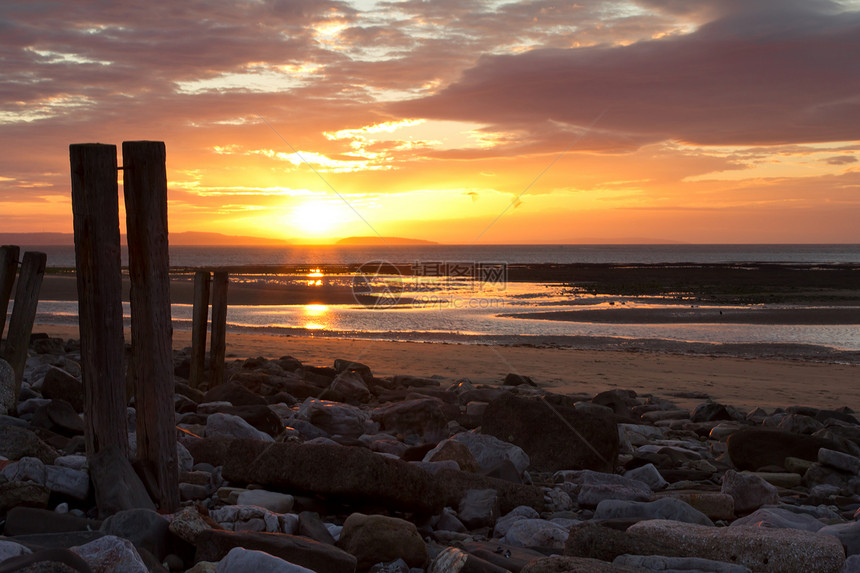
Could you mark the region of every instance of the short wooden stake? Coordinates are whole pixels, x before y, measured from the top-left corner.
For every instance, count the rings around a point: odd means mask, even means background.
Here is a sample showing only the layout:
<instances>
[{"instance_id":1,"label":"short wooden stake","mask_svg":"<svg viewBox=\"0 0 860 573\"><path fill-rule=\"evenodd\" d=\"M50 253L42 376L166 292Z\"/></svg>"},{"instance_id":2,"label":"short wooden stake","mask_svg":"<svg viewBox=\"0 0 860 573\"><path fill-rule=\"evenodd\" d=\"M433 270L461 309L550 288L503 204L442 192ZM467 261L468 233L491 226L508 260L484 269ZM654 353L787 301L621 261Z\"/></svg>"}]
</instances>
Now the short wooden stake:
<instances>
[{"instance_id":1,"label":"short wooden stake","mask_svg":"<svg viewBox=\"0 0 860 573\"><path fill-rule=\"evenodd\" d=\"M208 319L211 273L207 271L199 271L195 273L194 286L191 358L189 384L195 388L200 387L204 379L205 360Z\"/></svg>"},{"instance_id":2,"label":"short wooden stake","mask_svg":"<svg viewBox=\"0 0 860 573\"><path fill-rule=\"evenodd\" d=\"M138 460L153 470L158 490L152 492L161 511L172 512L179 506L178 467L174 410L174 392L168 246L166 153L164 142L137 141L122 143L124 193L127 217L131 315L132 361L137 417Z\"/></svg>"},{"instance_id":3,"label":"short wooden stake","mask_svg":"<svg viewBox=\"0 0 860 573\"><path fill-rule=\"evenodd\" d=\"M15 397L20 394L24 369L27 361L31 335L37 309L40 288L46 265L46 254L39 252L25 252L22 263L15 292L13 309L9 323L9 330L5 346L3 357L12 367L15 373Z\"/></svg>"},{"instance_id":4,"label":"short wooden stake","mask_svg":"<svg viewBox=\"0 0 860 573\"><path fill-rule=\"evenodd\" d=\"M5 326L9 302L16 274L20 250L19 246L5 245L0 248L0 338L1 340Z\"/></svg>"},{"instance_id":5,"label":"short wooden stake","mask_svg":"<svg viewBox=\"0 0 860 573\"><path fill-rule=\"evenodd\" d=\"M87 454L91 458L103 449L116 445L124 455L128 455L128 446L125 380L123 371L124 345L121 273L121 254L118 212L117 151L115 145L93 144L72 144L70 148L71 188L74 228L82 377L84 388L85 437Z\"/></svg>"},{"instance_id":6,"label":"short wooden stake","mask_svg":"<svg viewBox=\"0 0 860 573\"><path fill-rule=\"evenodd\" d=\"M210 363L210 373L211 377L209 387L213 388L224 382L225 373L226 331L228 276L227 272L218 271L214 273L212 301L211 336Z\"/></svg>"}]
</instances>

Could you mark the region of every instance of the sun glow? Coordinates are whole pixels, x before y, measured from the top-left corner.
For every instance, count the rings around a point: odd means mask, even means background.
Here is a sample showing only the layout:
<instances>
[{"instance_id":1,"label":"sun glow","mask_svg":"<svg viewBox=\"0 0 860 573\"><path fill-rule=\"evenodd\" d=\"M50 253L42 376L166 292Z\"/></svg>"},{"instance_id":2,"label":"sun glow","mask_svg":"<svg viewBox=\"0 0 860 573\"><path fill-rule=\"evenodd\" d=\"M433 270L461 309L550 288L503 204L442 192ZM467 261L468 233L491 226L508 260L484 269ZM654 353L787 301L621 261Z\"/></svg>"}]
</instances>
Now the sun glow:
<instances>
[{"instance_id":1,"label":"sun glow","mask_svg":"<svg viewBox=\"0 0 860 573\"><path fill-rule=\"evenodd\" d=\"M323 201L313 200L302 203L291 209L288 224L299 229L303 234L316 237L326 236L336 229L341 222L338 207Z\"/></svg>"},{"instance_id":2,"label":"sun glow","mask_svg":"<svg viewBox=\"0 0 860 573\"><path fill-rule=\"evenodd\" d=\"M311 330L318 330L326 328L327 324L325 317L329 310L329 306L322 304L308 304L304 306L304 314L307 320L304 325L304 328Z\"/></svg>"}]
</instances>

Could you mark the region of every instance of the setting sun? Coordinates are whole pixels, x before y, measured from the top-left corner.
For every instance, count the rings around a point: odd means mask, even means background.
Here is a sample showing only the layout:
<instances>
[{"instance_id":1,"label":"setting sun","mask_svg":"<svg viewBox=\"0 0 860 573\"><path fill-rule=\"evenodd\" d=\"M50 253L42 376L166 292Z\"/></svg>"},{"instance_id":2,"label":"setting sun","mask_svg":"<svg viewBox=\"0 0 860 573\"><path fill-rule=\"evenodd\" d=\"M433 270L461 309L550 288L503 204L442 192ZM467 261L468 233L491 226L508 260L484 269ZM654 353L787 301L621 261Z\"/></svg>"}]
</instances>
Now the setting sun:
<instances>
[{"instance_id":1,"label":"setting sun","mask_svg":"<svg viewBox=\"0 0 860 573\"><path fill-rule=\"evenodd\" d=\"M318 200L311 200L300 204L290 210L288 224L294 227L303 235L308 235L312 237L326 237L336 234L339 222L339 209L329 203Z\"/></svg>"}]
</instances>

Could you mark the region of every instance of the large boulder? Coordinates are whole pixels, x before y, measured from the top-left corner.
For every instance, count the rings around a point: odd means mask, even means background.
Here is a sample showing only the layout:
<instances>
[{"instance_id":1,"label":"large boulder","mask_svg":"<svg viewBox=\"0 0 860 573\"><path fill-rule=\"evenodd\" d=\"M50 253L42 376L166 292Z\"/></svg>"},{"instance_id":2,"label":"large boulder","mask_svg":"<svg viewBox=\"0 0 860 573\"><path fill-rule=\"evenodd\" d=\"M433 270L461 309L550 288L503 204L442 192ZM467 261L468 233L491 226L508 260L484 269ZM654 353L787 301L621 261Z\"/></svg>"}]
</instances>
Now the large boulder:
<instances>
[{"instance_id":1,"label":"large boulder","mask_svg":"<svg viewBox=\"0 0 860 573\"><path fill-rule=\"evenodd\" d=\"M26 457L35 457L47 464L52 464L58 456L57 452L43 441L34 433L27 429L9 425L10 426L0 426L0 455L11 460L16 460Z\"/></svg>"},{"instance_id":2,"label":"large boulder","mask_svg":"<svg viewBox=\"0 0 860 573\"><path fill-rule=\"evenodd\" d=\"M528 454L533 468L548 471L567 469L590 469L598 471L613 472L619 449L618 430L612 416L590 412L581 412L572 407L560 404L552 404L543 398L522 398L507 392L490 403L485 411L482 424L482 432L499 438L519 446Z\"/></svg>"},{"instance_id":3,"label":"large boulder","mask_svg":"<svg viewBox=\"0 0 860 573\"><path fill-rule=\"evenodd\" d=\"M743 565L754 571L781 573L840 573L846 558L842 546L837 539L830 535L817 534L791 529L777 529L754 527L711 527L663 520L642 521L630 527L626 533L642 541L659 539L675 547L677 556L697 557Z\"/></svg>"},{"instance_id":4,"label":"large boulder","mask_svg":"<svg viewBox=\"0 0 860 573\"><path fill-rule=\"evenodd\" d=\"M223 475L226 480L244 483L254 483L281 489L323 494L358 503L375 503L407 511L426 511L434 513L444 506L441 490L437 487L431 474L406 462L381 456L366 449L324 444L266 443L252 440L232 440L227 449L227 454L223 460ZM198 454L192 448L195 459L206 461Z\"/></svg>"},{"instance_id":5,"label":"large boulder","mask_svg":"<svg viewBox=\"0 0 860 573\"><path fill-rule=\"evenodd\" d=\"M423 567L428 558L427 548L415 525L408 521L382 515L366 515L359 513L352 513L344 523L340 538L337 543L340 548L355 556L357 560L357 572L363 573L378 562L388 563L402 558L410 567Z\"/></svg>"},{"instance_id":6,"label":"large boulder","mask_svg":"<svg viewBox=\"0 0 860 573\"><path fill-rule=\"evenodd\" d=\"M598 504L594 514L594 519L632 518L643 520L654 519L666 519L683 522L712 526L713 522L705 515L688 504L678 499L666 497L652 502L644 502L613 500L604 500Z\"/></svg>"}]
</instances>

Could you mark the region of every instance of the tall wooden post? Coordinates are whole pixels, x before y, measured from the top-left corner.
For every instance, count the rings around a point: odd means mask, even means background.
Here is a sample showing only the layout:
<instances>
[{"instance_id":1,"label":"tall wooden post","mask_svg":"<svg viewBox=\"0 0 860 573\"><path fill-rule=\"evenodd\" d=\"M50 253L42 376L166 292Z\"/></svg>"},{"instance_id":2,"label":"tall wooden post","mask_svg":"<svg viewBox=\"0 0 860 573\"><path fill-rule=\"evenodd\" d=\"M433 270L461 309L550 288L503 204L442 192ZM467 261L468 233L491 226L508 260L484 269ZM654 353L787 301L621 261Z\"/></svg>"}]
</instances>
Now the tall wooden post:
<instances>
[{"instance_id":1,"label":"tall wooden post","mask_svg":"<svg viewBox=\"0 0 860 573\"><path fill-rule=\"evenodd\" d=\"M226 326L227 304L228 272L219 271L214 273L212 302L211 339L210 362L210 388L213 388L224 382L225 370L224 365L226 349Z\"/></svg>"},{"instance_id":2,"label":"tall wooden post","mask_svg":"<svg viewBox=\"0 0 860 573\"><path fill-rule=\"evenodd\" d=\"M124 455L128 455L125 382L123 371L124 345L122 302L120 233L118 215L117 153L116 145L92 144L72 144L70 150L71 190L74 229L82 376L84 388L84 400L86 451L90 458L106 447L117 446Z\"/></svg>"},{"instance_id":3,"label":"tall wooden post","mask_svg":"<svg viewBox=\"0 0 860 573\"><path fill-rule=\"evenodd\" d=\"M46 254L39 252L25 252L22 263L15 292L15 300L9 324L9 328L3 357L14 369L16 378L15 387L15 393L16 399L20 392L24 369L27 361L31 335L37 309L40 288L46 265Z\"/></svg>"},{"instance_id":4,"label":"tall wooden post","mask_svg":"<svg viewBox=\"0 0 860 573\"><path fill-rule=\"evenodd\" d=\"M198 388L204 380L205 358L211 274L207 271L199 271L195 273L194 285L191 358L189 382L192 387Z\"/></svg>"},{"instance_id":5,"label":"tall wooden post","mask_svg":"<svg viewBox=\"0 0 860 573\"><path fill-rule=\"evenodd\" d=\"M174 411L174 393L168 247L166 154L164 142L136 141L122 143L125 202L127 217L131 309L132 361L137 413L138 460L152 469L158 487L153 496L162 511L172 512L179 506L178 468Z\"/></svg>"},{"instance_id":6,"label":"tall wooden post","mask_svg":"<svg viewBox=\"0 0 860 573\"><path fill-rule=\"evenodd\" d=\"M15 279L20 251L18 246L5 245L0 248L0 339L2 339L3 332L5 327L7 312L12 289Z\"/></svg>"}]
</instances>

